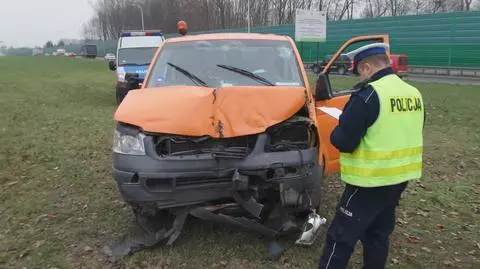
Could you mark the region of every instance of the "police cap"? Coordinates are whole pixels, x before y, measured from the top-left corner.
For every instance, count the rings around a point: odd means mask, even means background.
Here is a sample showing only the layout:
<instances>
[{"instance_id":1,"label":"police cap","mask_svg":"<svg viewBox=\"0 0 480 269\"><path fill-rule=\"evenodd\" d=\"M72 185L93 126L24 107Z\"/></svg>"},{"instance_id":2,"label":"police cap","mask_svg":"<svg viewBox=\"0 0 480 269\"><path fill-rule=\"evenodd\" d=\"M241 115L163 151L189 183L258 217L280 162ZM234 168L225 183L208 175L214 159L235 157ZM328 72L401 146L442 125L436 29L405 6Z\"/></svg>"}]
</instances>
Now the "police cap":
<instances>
[{"instance_id":1,"label":"police cap","mask_svg":"<svg viewBox=\"0 0 480 269\"><path fill-rule=\"evenodd\" d=\"M357 67L359 62L369 56L374 55L380 54L385 55L387 54L387 50L389 47L389 45L385 43L372 43L374 44L369 44L361 47L346 54L353 62L354 67L353 68L353 73L358 75L358 72Z\"/></svg>"}]
</instances>

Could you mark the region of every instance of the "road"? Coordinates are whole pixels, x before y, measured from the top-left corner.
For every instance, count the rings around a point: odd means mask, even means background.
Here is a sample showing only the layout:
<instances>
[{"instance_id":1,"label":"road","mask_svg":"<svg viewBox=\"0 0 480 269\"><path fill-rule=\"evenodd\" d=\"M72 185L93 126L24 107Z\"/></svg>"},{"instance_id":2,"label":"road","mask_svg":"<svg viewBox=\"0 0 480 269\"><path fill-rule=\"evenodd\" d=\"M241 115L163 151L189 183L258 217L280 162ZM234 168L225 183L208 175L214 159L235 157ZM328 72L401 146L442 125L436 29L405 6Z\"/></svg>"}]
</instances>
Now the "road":
<instances>
[{"instance_id":1,"label":"road","mask_svg":"<svg viewBox=\"0 0 480 269\"><path fill-rule=\"evenodd\" d=\"M405 77L405 80L434 83L452 84L469 85L480 85L480 78L461 77L445 76L433 76L423 75L409 74L409 76Z\"/></svg>"}]
</instances>

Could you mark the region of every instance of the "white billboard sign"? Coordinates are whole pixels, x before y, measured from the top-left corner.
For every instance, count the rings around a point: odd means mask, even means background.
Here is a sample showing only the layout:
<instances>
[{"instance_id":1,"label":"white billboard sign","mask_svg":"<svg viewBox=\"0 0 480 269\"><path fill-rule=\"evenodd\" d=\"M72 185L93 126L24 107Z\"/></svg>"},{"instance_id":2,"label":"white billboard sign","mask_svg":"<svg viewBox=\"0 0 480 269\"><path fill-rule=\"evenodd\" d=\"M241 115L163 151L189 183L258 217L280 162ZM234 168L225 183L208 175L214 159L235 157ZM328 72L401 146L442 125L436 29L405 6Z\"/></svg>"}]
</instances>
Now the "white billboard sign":
<instances>
[{"instance_id":1,"label":"white billboard sign","mask_svg":"<svg viewBox=\"0 0 480 269\"><path fill-rule=\"evenodd\" d=\"M322 11L308 10L296 9L295 24L295 40L302 42L322 42L326 40L326 22L327 24L326 16L326 12Z\"/></svg>"}]
</instances>

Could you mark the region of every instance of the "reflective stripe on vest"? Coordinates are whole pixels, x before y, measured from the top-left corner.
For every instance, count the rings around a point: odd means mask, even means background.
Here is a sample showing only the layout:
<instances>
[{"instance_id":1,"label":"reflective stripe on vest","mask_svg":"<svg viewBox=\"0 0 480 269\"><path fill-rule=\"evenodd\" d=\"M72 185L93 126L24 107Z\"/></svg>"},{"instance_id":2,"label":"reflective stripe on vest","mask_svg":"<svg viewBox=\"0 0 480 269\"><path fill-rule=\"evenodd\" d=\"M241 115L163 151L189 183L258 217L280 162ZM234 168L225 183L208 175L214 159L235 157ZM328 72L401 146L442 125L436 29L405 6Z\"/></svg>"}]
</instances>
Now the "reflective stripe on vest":
<instances>
[{"instance_id":1,"label":"reflective stripe on vest","mask_svg":"<svg viewBox=\"0 0 480 269\"><path fill-rule=\"evenodd\" d=\"M341 153L340 161L341 165L341 178L346 182L353 185L365 187L373 187L391 185L414 179L421 178L422 172L424 104L420 92L414 87L404 82L397 75L388 75L370 84L378 95L380 106L379 116L375 122L367 131L356 150L352 153Z\"/></svg>"}]
</instances>

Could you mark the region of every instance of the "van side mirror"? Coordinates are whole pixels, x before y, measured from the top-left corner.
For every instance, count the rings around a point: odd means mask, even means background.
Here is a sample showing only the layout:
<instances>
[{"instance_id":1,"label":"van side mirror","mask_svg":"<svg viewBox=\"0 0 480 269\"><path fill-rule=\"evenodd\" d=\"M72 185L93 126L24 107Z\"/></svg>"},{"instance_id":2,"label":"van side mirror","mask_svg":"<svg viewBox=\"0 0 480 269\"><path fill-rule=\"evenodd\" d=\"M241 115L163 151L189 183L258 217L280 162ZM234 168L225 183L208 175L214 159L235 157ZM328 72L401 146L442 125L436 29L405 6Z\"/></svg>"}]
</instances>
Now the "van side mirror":
<instances>
[{"instance_id":1,"label":"van side mirror","mask_svg":"<svg viewBox=\"0 0 480 269\"><path fill-rule=\"evenodd\" d=\"M143 83L143 79L139 78L139 74L137 73L126 73L125 76L125 80L127 83L127 89L129 90L138 89L141 87L141 83Z\"/></svg>"},{"instance_id":2,"label":"van side mirror","mask_svg":"<svg viewBox=\"0 0 480 269\"><path fill-rule=\"evenodd\" d=\"M108 66L109 64L109 69L113 71L117 70L116 69L116 65L114 61L109 61Z\"/></svg>"},{"instance_id":3,"label":"van side mirror","mask_svg":"<svg viewBox=\"0 0 480 269\"><path fill-rule=\"evenodd\" d=\"M316 80L315 95L315 101L318 101L327 100L331 98L331 85L329 80L328 75L321 73L318 77L317 82Z\"/></svg>"}]
</instances>

